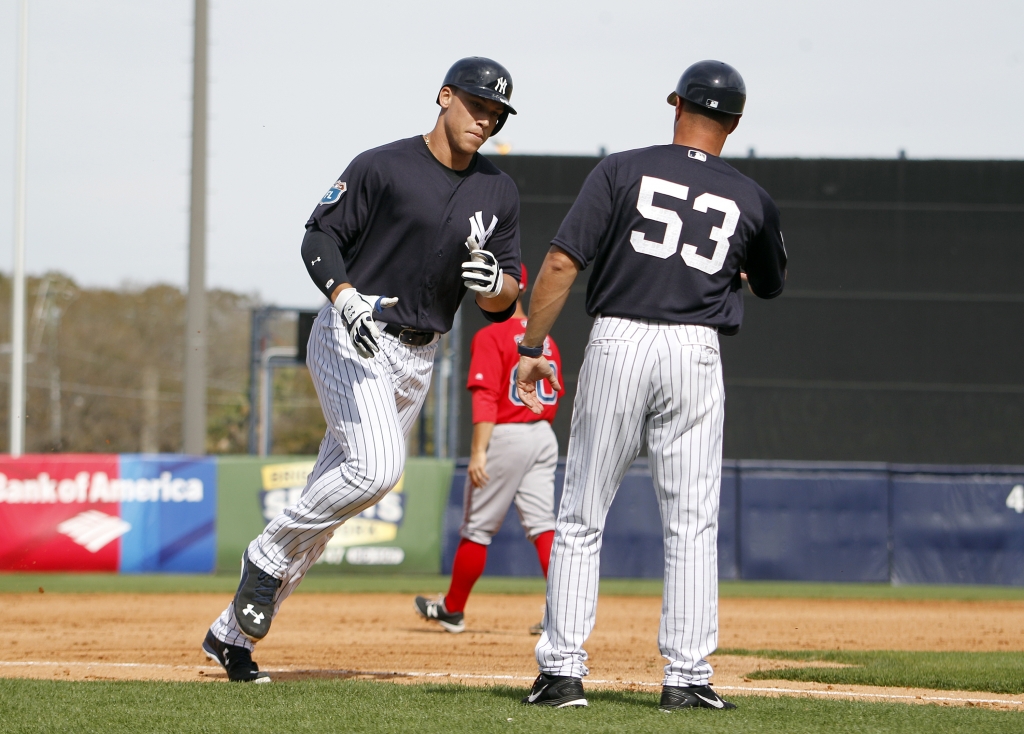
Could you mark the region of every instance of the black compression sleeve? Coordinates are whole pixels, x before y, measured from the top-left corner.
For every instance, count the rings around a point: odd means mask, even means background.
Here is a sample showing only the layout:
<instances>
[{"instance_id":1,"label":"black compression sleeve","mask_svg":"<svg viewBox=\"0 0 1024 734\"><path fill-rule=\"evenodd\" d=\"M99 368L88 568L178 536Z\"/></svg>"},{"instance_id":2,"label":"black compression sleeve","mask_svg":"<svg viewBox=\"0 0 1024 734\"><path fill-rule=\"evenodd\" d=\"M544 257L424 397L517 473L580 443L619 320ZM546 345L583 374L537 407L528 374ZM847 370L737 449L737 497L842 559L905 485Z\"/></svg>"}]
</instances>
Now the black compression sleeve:
<instances>
[{"instance_id":1,"label":"black compression sleeve","mask_svg":"<svg viewBox=\"0 0 1024 734\"><path fill-rule=\"evenodd\" d=\"M334 289L341 283L348 282L347 270L338 244L330 235L315 229L311 229L306 232L301 245L301 253L308 273L315 284L325 295L330 300Z\"/></svg>"},{"instance_id":2,"label":"black compression sleeve","mask_svg":"<svg viewBox=\"0 0 1024 734\"><path fill-rule=\"evenodd\" d=\"M494 323L501 323L507 321L514 314L518 299L505 310L500 312L489 312L480 307L480 310L487 321Z\"/></svg>"}]
</instances>

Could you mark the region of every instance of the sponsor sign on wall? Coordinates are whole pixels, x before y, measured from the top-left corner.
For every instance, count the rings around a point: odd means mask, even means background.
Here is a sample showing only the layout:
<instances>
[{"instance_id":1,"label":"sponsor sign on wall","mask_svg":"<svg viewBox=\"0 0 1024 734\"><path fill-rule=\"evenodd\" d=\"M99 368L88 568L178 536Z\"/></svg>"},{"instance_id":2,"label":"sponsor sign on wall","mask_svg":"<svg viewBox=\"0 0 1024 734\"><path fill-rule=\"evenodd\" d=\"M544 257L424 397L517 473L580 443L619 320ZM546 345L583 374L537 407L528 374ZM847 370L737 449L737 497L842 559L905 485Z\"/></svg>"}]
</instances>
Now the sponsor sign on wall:
<instances>
[{"instance_id":1,"label":"sponsor sign on wall","mask_svg":"<svg viewBox=\"0 0 1024 734\"><path fill-rule=\"evenodd\" d=\"M409 457L400 484L374 505L338 527L311 573L439 573L443 516L453 469L453 462L422 457ZM315 462L315 457L271 457L236 456L218 458L218 569L237 571L242 554L248 545L275 516L298 501Z\"/></svg>"},{"instance_id":2,"label":"sponsor sign on wall","mask_svg":"<svg viewBox=\"0 0 1024 734\"><path fill-rule=\"evenodd\" d=\"M404 489L405 479L404 473L397 486L375 505L368 508L336 529L316 564L340 565L344 563L355 565L380 565L393 566L401 564L405 559L404 549L395 545L384 547L379 544L394 543L404 519L405 501ZM315 465L313 461L267 464L261 468L262 487L261 502L264 520L269 522L287 507L297 502L305 486L307 478Z\"/></svg>"},{"instance_id":3,"label":"sponsor sign on wall","mask_svg":"<svg viewBox=\"0 0 1024 734\"><path fill-rule=\"evenodd\" d=\"M214 459L176 456L65 454L0 457L0 570L45 571L200 572L213 571L215 555L216 475Z\"/></svg>"}]
</instances>

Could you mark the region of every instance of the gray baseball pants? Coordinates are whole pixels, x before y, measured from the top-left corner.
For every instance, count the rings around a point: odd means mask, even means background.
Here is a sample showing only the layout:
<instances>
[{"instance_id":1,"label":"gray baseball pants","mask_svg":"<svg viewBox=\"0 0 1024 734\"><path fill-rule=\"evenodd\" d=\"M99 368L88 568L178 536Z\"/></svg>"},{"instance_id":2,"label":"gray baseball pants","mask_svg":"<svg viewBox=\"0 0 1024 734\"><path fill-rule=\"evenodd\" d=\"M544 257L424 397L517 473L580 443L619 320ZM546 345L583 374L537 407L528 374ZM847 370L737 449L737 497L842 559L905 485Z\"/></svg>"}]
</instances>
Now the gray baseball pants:
<instances>
[{"instance_id":1,"label":"gray baseball pants","mask_svg":"<svg viewBox=\"0 0 1024 734\"><path fill-rule=\"evenodd\" d=\"M495 424L487 452L487 472L490 478L484 487L473 487L467 476L464 491L464 519L460 531L461 537L482 545L490 545L492 536L500 529L510 506L514 501L522 525L528 539L532 540L541 534L555 528L554 507L554 480L558 454L557 440L550 424L546 422Z\"/></svg>"}]
</instances>

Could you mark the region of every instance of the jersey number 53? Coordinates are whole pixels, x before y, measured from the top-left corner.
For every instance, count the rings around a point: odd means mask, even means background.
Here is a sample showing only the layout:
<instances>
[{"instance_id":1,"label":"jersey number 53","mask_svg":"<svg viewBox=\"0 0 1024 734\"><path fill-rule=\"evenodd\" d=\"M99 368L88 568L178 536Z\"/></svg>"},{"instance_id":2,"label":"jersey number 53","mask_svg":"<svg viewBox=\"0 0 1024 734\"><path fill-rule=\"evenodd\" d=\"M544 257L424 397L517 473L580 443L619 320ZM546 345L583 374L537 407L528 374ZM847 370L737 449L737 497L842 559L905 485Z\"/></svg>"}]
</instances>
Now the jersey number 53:
<instances>
[{"instance_id":1,"label":"jersey number 53","mask_svg":"<svg viewBox=\"0 0 1024 734\"><path fill-rule=\"evenodd\" d=\"M551 387L547 380L541 380L536 383L536 388L537 396L541 404L552 406L557 404L558 394ZM526 406L519 397L516 386L518 366L514 366L510 374L509 399L515 405L521 407ZM556 363L549 360L549 364L556 378L558 377L558 367Z\"/></svg>"},{"instance_id":2,"label":"jersey number 53","mask_svg":"<svg viewBox=\"0 0 1024 734\"><path fill-rule=\"evenodd\" d=\"M658 193L685 201L688 197L689 187L650 176L643 176L639 192L637 210L647 219L664 223L667 231L662 242L648 240L642 231L631 231L630 243L637 252L666 260L677 252L683 221L675 211L655 206L653 202L654 193ZM698 254L696 245L683 243L681 257L688 266L709 274L717 273L724 265L730 244L729 239L735 232L740 216L740 211L735 201L709 193L703 193L693 201L693 210L704 213L711 209L724 213L723 225L711 228L710 238L716 244L712 257L708 258Z\"/></svg>"}]
</instances>

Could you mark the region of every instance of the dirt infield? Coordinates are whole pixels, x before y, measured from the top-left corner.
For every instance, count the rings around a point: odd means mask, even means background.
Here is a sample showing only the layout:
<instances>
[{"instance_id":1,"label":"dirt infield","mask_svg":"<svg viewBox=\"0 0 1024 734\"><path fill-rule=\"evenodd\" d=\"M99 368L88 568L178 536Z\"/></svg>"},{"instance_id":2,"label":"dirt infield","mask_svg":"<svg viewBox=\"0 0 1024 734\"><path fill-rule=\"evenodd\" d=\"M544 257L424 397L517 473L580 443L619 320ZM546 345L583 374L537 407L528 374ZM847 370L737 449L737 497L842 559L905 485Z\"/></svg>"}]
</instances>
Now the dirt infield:
<instances>
[{"instance_id":1,"label":"dirt infield","mask_svg":"<svg viewBox=\"0 0 1024 734\"><path fill-rule=\"evenodd\" d=\"M473 595L467 610L467 632L454 637L414 617L411 596L394 594L296 594L282 610L268 639L259 645L255 658L279 680L318 677L365 677L403 681L450 680L481 684L503 682L525 686L536 674L529 626L541 618L543 598L531 595ZM0 594L5 633L0 639L0 676L79 680L115 679L224 680L223 670L211 664L198 649L207 627L228 600L224 594ZM721 648L959 651L1024 651L1024 601L903 601L824 599L723 599L721 603ZM658 686L663 662L655 645L661 599L645 597L602 597L597 626L589 642L590 685L633 688ZM1024 710L1024 696L876 688L744 679L753 670L809 664L716 655L714 684L724 690L747 693L847 696L945 703L975 703Z\"/></svg>"}]
</instances>

